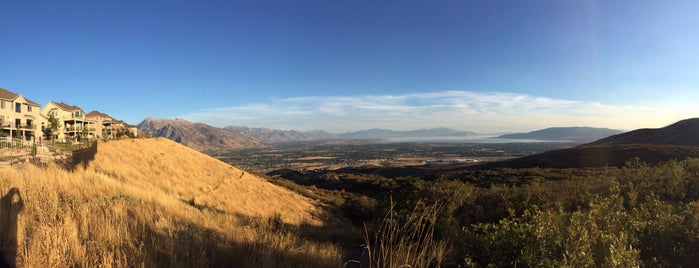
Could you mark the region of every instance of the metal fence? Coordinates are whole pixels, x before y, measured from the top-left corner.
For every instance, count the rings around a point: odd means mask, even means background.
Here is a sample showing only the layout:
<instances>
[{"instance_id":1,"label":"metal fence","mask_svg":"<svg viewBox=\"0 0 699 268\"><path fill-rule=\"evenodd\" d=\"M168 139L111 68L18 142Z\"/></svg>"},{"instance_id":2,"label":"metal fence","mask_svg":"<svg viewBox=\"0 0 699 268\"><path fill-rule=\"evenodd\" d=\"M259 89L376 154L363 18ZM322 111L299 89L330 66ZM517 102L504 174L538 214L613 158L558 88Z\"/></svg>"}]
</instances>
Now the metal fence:
<instances>
[{"instance_id":1,"label":"metal fence","mask_svg":"<svg viewBox=\"0 0 699 268\"><path fill-rule=\"evenodd\" d=\"M73 171L77 166L81 165L85 168L87 167L88 163L94 159L97 152L97 141L91 143L88 147L76 149L72 151L70 158L65 161L64 165L66 169Z\"/></svg>"},{"instance_id":2,"label":"metal fence","mask_svg":"<svg viewBox=\"0 0 699 268\"><path fill-rule=\"evenodd\" d=\"M35 157L37 155L38 149L34 144L20 139L15 139L8 137L0 137L0 162L7 163L11 165L17 162L26 160L27 159Z\"/></svg>"},{"instance_id":3,"label":"metal fence","mask_svg":"<svg viewBox=\"0 0 699 268\"><path fill-rule=\"evenodd\" d=\"M6 165L14 165L21 163L30 162L42 166L46 166L50 162L55 162L69 170L73 170L79 165L87 166L90 161L94 160L97 150L97 142L69 143L59 143L55 142L47 143L39 143L18 139L14 139L7 137L0 137L0 163Z\"/></svg>"}]
</instances>

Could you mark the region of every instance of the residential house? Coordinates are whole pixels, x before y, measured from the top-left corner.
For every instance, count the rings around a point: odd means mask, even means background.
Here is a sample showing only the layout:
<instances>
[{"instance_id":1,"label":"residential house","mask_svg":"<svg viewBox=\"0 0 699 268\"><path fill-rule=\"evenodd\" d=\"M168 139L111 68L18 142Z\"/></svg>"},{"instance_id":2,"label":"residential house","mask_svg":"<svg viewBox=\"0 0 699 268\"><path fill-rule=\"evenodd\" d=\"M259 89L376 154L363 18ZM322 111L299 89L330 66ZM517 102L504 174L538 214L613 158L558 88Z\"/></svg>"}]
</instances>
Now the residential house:
<instances>
[{"instance_id":1,"label":"residential house","mask_svg":"<svg viewBox=\"0 0 699 268\"><path fill-rule=\"evenodd\" d=\"M62 141L72 140L74 141L85 138L95 137L95 130L96 132L95 122L87 119L85 113L80 107L71 105L61 102L59 103L51 101L45 105L41 112L47 119L52 115L59 120L59 128L52 138Z\"/></svg>"},{"instance_id":2,"label":"residential house","mask_svg":"<svg viewBox=\"0 0 699 268\"><path fill-rule=\"evenodd\" d=\"M137 126L126 124L128 125L126 125L129 131L133 136L134 137L139 137L138 129Z\"/></svg>"},{"instance_id":3,"label":"residential house","mask_svg":"<svg viewBox=\"0 0 699 268\"><path fill-rule=\"evenodd\" d=\"M17 137L26 140L34 140L42 135L38 126L45 124L45 119L40 112L40 105L26 98L20 94L14 93L0 87L0 125L1 130L0 135L5 136Z\"/></svg>"},{"instance_id":4,"label":"residential house","mask_svg":"<svg viewBox=\"0 0 699 268\"><path fill-rule=\"evenodd\" d=\"M101 112L97 111L91 111L85 116L88 121L94 122L95 133L95 137L101 139L105 139L109 140L117 138L118 133L126 131L129 125L120 120L117 120L110 116Z\"/></svg>"},{"instance_id":5,"label":"residential house","mask_svg":"<svg viewBox=\"0 0 699 268\"><path fill-rule=\"evenodd\" d=\"M130 125L121 120L117 120L110 116L101 112L97 111L92 111L86 114L86 119L94 123L95 129L95 137L97 138L109 140L118 138L119 133L129 133L133 135L133 137L137 137L138 133L138 130L136 126Z\"/></svg>"}]
</instances>

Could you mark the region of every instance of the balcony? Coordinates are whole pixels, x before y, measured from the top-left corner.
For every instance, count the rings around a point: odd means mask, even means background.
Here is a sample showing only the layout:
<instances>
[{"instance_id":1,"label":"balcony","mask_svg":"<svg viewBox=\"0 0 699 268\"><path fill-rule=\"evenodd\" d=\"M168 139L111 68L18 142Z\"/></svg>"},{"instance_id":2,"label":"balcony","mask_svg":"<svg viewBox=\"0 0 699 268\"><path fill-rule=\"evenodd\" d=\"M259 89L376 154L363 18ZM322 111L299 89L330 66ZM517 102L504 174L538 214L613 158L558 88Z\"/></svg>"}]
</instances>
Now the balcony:
<instances>
[{"instance_id":1,"label":"balcony","mask_svg":"<svg viewBox=\"0 0 699 268\"><path fill-rule=\"evenodd\" d=\"M0 127L0 128L7 129L19 129L32 130L36 130L38 126L34 125L17 125L13 123L3 123Z\"/></svg>"},{"instance_id":2,"label":"balcony","mask_svg":"<svg viewBox=\"0 0 699 268\"><path fill-rule=\"evenodd\" d=\"M65 127L65 131L68 132L81 132L85 129L86 129L91 132L95 132L96 130L96 128L92 127Z\"/></svg>"}]
</instances>

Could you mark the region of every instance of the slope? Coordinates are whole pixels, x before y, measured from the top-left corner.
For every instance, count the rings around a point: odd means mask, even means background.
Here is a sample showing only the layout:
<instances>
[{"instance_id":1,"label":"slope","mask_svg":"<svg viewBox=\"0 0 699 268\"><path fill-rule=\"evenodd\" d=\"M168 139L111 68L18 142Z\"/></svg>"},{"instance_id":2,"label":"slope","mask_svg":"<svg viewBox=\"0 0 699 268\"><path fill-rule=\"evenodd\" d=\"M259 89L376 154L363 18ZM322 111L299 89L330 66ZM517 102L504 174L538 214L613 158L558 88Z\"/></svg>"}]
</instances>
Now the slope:
<instances>
[{"instance_id":1,"label":"slope","mask_svg":"<svg viewBox=\"0 0 699 268\"><path fill-rule=\"evenodd\" d=\"M5 260L18 266L41 267L107 266L111 267L156 266L202 267L296 267L303 266L324 267L341 265L341 253L338 246L329 242L317 242L299 236L303 231L311 233L323 232L324 211L312 201L287 190L273 185L255 176L166 139L119 140L100 144L96 158L88 167L69 172L55 166L42 169L30 165L20 170L8 167L0 169L0 194L5 195L0 203L0 251Z\"/></svg>"},{"instance_id":2,"label":"slope","mask_svg":"<svg viewBox=\"0 0 699 268\"><path fill-rule=\"evenodd\" d=\"M699 118L694 118L683 120L663 128L653 129L641 129L613 136L596 141L587 145L602 145L625 144L644 144L667 145L680 145L699 146Z\"/></svg>"},{"instance_id":3,"label":"slope","mask_svg":"<svg viewBox=\"0 0 699 268\"><path fill-rule=\"evenodd\" d=\"M247 216L264 217L281 216L283 221L296 224L305 221L317 223L321 220L314 217L321 212L312 201L286 189L277 186L246 172L189 148L163 138L156 139L136 139L105 143L99 147L99 155L90 167L97 173L118 174L116 177L128 185L153 190L159 190L196 205L214 207L225 212Z\"/></svg>"},{"instance_id":4,"label":"slope","mask_svg":"<svg viewBox=\"0 0 699 268\"><path fill-rule=\"evenodd\" d=\"M622 133L621 131L604 128L580 127L554 127L525 133L506 134L498 137L498 138L519 139L528 139L551 140L562 140L586 142L592 141Z\"/></svg>"},{"instance_id":5,"label":"slope","mask_svg":"<svg viewBox=\"0 0 699 268\"><path fill-rule=\"evenodd\" d=\"M627 161L637 158L644 162L653 164L673 160L680 160L690 157L699 157L699 118L683 120L663 128L655 129L641 129L608 137L572 148L557 150L515 159L479 165L471 168L496 168L500 167L521 168L530 167L553 168L569 168L615 166L623 166Z\"/></svg>"}]
</instances>

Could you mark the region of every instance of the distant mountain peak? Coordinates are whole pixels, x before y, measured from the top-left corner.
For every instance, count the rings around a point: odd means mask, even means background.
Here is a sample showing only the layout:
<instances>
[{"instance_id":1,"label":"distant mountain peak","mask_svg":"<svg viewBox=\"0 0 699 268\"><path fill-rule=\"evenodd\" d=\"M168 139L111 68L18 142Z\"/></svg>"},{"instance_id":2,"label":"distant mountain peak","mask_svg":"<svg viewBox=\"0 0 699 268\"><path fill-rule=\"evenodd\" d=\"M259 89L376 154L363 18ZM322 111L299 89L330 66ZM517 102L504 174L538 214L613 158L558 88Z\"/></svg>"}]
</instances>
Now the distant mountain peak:
<instances>
[{"instance_id":1,"label":"distant mountain peak","mask_svg":"<svg viewBox=\"0 0 699 268\"><path fill-rule=\"evenodd\" d=\"M171 119L157 119L152 117L148 117L138 125L139 130L150 136L161 137L165 137L194 149L201 151L205 151L262 146L261 142L254 138L228 131L202 123L193 123L181 118Z\"/></svg>"},{"instance_id":2,"label":"distant mountain peak","mask_svg":"<svg viewBox=\"0 0 699 268\"><path fill-rule=\"evenodd\" d=\"M254 137L267 144L291 141L303 141L316 140L333 139L337 136L324 131L311 131L303 132L295 130L282 130L266 128L253 128L242 126L235 126L231 125L223 128L223 129L245 135Z\"/></svg>"}]
</instances>

